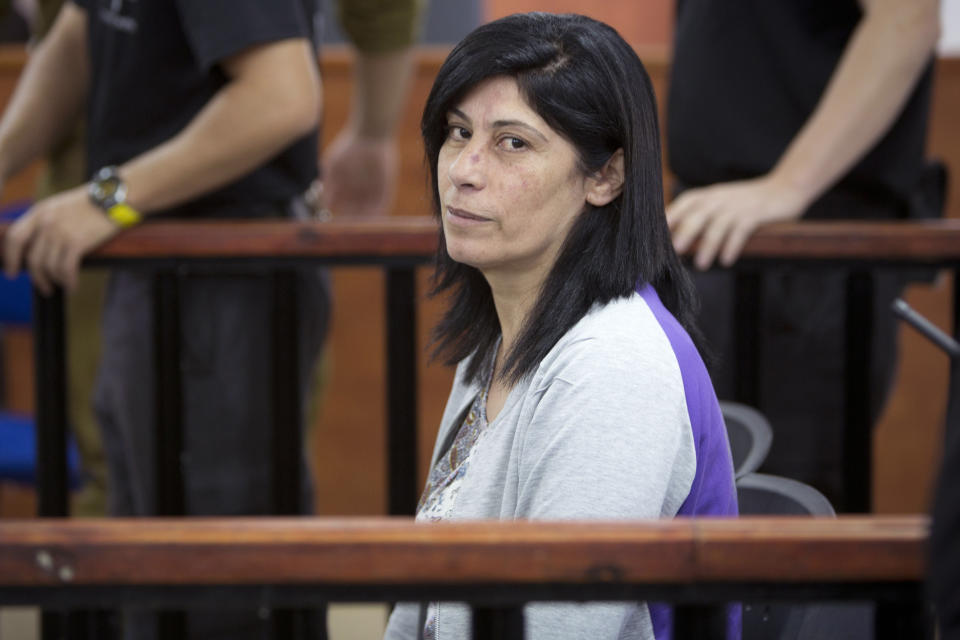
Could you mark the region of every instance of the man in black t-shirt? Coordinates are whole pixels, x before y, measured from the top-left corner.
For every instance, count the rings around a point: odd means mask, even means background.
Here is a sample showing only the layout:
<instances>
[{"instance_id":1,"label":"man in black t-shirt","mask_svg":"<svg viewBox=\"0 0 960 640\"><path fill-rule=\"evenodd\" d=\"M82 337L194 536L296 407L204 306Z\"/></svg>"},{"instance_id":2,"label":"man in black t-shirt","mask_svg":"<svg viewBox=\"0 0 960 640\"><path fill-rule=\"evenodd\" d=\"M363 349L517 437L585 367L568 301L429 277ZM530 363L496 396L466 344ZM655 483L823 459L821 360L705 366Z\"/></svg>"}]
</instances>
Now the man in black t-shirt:
<instances>
[{"instance_id":1,"label":"man in black t-shirt","mask_svg":"<svg viewBox=\"0 0 960 640\"><path fill-rule=\"evenodd\" d=\"M5 179L47 151L85 107L88 124L88 158L91 182L36 203L5 235L4 263L9 274L26 265L36 286L45 294L55 285L74 286L79 261L86 252L147 216L210 217L288 217L304 211L302 196L317 180L317 126L322 98L316 56L314 0L221 0L157 2L138 0L76 0L65 4L47 38L34 51L0 124L0 179ZM223 272L211 267L179 275L185 507L190 515L255 515L271 513L270 432L270 390L272 278L259 270ZM156 514L153 443L154 433L153 277L142 270L118 269L111 276L103 318L103 348L95 401L109 464L111 514L137 516ZM344 17L370 31L359 64L371 77L358 76L366 102L333 163L389 157L386 142L396 121L410 67L409 48L416 31L416 0L344 2ZM305 396L328 316L327 290L320 272L305 269L298 274L300 384ZM260 615L221 615L189 618L191 637L262 637ZM310 512L314 501L304 459L301 512ZM151 624L130 624L127 635L149 637ZM386 35L402 11L405 35ZM364 201L338 190L344 208Z\"/></svg>"},{"instance_id":2,"label":"man in black t-shirt","mask_svg":"<svg viewBox=\"0 0 960 640\"><path fill-rule=\"evenodd\" d=\"M939 32L938 0L797 0L769 2L746 0L679 0L667 117L669 162L681 192L666 210L678 251L699 242L693 264L703 270L716 261L730 266L753 231L767 223L804 218L888 219L939 216L943 195L943 171L927 164L924 153L931 79L931 60ZM812 483L843 510L846 502L842 486L844 275L824 270L769 269L762 280L760 408L769 418L776 432L765 470ZM698 276L704 331L719 357L712 374L719 396L731 398L736 365L732 351L733 301L731 273L715 272ZM876 278L873 397L877 411L889 383L894 354L893 322L888 305L903 283L898 278Z\"/></svg>"}]
</instances>

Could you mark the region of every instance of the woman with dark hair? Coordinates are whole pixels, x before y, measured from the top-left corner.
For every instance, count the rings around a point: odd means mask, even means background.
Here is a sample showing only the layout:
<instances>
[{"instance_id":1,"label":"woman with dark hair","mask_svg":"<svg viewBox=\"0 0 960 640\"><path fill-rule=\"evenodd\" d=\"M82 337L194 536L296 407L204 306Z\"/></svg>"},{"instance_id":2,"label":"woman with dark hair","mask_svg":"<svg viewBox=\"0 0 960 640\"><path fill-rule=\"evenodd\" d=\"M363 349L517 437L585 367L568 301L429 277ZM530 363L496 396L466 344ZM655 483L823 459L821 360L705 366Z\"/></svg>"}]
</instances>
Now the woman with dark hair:
<instances>
[{"instance_id":1,"label":"woman with dark hair","mask_svg":"<svg viewBox=\"0 0 960 640\"><path fill-rule=\"evenodd\" d=\"M664 213L656 106L649 78L635 53L611 27L582 16L535 13L508 17L479 27L456 46L440 70L425 107L421 125L432 182L434 208L442 223L435 291L449 293L449 307L435 331L435 350L458 369L434 449L432 470L418 509L418 519L629 519L737 513L729 446L712 386L692 340L693 297L690 283L672 247ZM664 638L671 632L670 610L660 605L597 603L580 605L539 604L526 607L529 638ZM432 603L428 606L400 605L391 617L387 638L468 638L469 614L460 604Z\"/></svg>"}]
</instances>

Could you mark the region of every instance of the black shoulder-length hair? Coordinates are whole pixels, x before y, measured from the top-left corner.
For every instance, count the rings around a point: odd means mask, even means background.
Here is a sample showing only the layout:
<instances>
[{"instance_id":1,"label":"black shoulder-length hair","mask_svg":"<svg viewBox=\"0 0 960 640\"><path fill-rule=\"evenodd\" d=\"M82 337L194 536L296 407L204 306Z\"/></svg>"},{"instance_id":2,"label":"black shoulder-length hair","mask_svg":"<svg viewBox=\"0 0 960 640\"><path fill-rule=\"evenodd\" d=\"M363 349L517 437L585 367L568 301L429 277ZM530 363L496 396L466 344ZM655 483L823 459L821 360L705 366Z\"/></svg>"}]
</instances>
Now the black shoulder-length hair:
<instances>
[{"instance_id":1,"label":"black shoulder-length hair","mask_svg":"<svg viewBox=\"0 0 960 640\"><path fill-rule=\"evenodd\" d=\"M467 93L485 79L500 76L513 77L531 108L576 149L581 170L588 175L601 169L616 150L624 149L624 182L621 194L604 207L588 205L573 225L525 323L498 376L512 384L533 372L555 343L596 304L631 295L640 285L651 283L666 306L697 341L693 287L672 246L664 210L659 134L655 99L650 79L636 53L612 27L581 15L532 13L509 16L478 27L456 46L440 68L424 109L421 128L430 175L434 213L441 216L438 186L438 156L447 134L447 115ZM441 224L433 293L450 292L449 306L433 333L434 354L450 366L475 353L465 374L469 380L479 381L492 359L501 330L489 286L477 268L455 262L448 254Z\"/></svg>"}]
</instances>

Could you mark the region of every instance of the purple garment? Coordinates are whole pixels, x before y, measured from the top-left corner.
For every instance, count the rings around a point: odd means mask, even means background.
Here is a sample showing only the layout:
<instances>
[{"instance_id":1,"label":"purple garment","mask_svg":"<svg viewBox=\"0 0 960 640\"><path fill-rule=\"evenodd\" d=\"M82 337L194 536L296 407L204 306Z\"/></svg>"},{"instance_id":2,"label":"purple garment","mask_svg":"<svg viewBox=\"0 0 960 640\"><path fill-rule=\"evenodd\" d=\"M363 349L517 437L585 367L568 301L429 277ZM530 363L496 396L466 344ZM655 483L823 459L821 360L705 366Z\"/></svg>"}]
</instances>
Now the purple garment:
<instances>
[{"instance_id":1,"label":"purple garment","mask_svg":"<svg viewBox=\"0 0 960 640\"><path fill-rule=\"evenodd\" d=\"M670 343L680 368L689 417L693 432L697 465L690 492L676 515L689 517L712 516L737 516L738 510L732 460L724 422L708 372L690 337L676 319L664 306L652 286L648 284L638 287L638 292L650 308ZM657 640L672 639L672 607L662 603L648 603L654 634ZM727 640L740 639L741 611L739 605L730 605L728 615Z\"/></svg>"}]
</instances>

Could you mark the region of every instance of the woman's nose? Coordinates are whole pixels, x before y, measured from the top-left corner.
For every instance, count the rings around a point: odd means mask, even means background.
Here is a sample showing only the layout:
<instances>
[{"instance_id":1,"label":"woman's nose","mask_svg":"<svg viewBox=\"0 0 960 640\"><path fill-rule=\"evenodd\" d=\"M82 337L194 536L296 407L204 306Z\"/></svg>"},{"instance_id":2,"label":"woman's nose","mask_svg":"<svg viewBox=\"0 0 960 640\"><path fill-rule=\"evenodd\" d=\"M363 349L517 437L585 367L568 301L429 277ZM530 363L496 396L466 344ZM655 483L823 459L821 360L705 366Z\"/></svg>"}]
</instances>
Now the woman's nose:
<instances>
[{"instance_id":1,"label":"woman's nose","mask_svg":"<svg viewBox=\"0 0 960 640\"><path fill-rule=\"evenodd\" d=\"M485 179L483 167L484 164L480 144L466 144L453 159L448 168L448 174L452 184L459 188L466 188L481 189L485 184Z\"/></svg>"}]
</instances>

